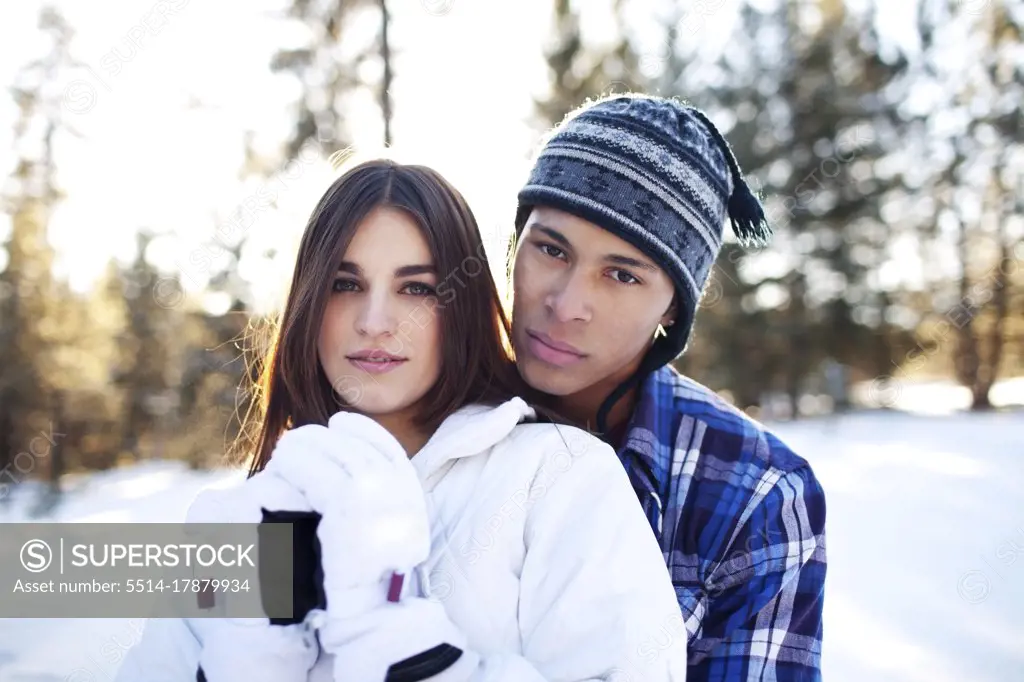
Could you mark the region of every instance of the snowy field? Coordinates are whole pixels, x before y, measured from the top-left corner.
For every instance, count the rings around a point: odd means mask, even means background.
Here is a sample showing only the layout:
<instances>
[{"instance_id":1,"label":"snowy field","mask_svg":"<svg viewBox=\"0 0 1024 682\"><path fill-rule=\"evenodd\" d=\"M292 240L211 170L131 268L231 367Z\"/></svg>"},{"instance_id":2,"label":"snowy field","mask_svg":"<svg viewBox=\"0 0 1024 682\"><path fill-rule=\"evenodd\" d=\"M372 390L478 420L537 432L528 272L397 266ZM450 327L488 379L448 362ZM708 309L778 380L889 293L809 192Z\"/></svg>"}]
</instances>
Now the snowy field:
<instances>
[{"instance_id":1,"label":"snowy field","mask_svg":"<svg viewBox=\"0 0 1024 682\"><path fill-rule=\"evenodd\" d=\"M825 616L824 677L828 682L901 681L926 682L1016 682L1024 679L1024 469L1024 410L976 415L929 409L929 413L869 412L776 425L777 432L812 463L827 492L829 562ZM0 682L100 682L112 679L125 648L137 641L141 621L0 619ZM239 473L225 472L190 472L174 463L147 463L137 467L101 473L80 481L52 518L61 521L179 521L196 490ZM0 508L0 522L23 519L16 499L6 511ZM921 394L934 409L940 386Z\"/></svg>"}]
</instances>

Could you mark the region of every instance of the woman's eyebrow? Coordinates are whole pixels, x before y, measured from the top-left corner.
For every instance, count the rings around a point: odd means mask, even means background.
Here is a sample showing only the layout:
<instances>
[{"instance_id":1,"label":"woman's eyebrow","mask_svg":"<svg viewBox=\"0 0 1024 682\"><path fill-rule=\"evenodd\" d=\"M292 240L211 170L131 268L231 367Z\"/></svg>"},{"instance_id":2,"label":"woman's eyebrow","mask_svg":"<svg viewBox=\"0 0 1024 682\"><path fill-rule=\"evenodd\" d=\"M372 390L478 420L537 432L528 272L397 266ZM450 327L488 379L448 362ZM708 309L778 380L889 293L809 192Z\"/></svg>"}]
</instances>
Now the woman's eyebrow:
<instances>
[{"instance_id":1,"label":"woman's eyebrow","mask_svg":"<svg viewBox=\"0 0 1024 682\"><path fill-rule=\"evenodd\" d=\"M338 266L338 272L344 272L355 275L359 275L361 272L361 268L356 264L352 262L346 261L342 261Z\"/></svg>"},{"instance_id":2,"label":"woman's eyebrow","mask_svg":"<svg viewBox=\"0 0 1024 682\"><path fill-rule=\"evenodd\" d=\"M395 270L395 276L400 278L423 274L436 274L436 268L431 264L418 264L414 265L408 265L400 267ZM360 275L362 271L358 265L352 262L346 261L342 261L338 267L338 272L343 272L355 275Z\"/></svg>"},{"instance_id":3,"label":"woman's eyebrow","mask_svg":"<svg viewBox=\"0 0 1024 682\"><path fill-rule=\"evenodd\" d=\"M398 268L395 272L395 277L405 277L423 274L436 274L436 270L434 266L430 264L421 264L419 265L409 265Z\"/></svg>"}]
</instances>

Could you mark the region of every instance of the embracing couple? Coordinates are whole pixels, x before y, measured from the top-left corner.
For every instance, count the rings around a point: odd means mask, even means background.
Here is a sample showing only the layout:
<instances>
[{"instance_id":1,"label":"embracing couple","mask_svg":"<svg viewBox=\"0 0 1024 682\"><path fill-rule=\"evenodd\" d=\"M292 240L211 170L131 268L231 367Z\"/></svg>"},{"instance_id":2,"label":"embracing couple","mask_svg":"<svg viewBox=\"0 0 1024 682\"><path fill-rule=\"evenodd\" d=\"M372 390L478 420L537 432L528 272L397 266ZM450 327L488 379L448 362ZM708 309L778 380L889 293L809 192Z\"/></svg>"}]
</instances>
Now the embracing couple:
<instances>
[{"instance_id":1,"label":"embracing couple","mask_svg":"<svg viewBox=\"0 0 1024 682\"><path fill-rule=\"evenodd\" d=\"M501 682L819 680L825 567L825 496L809 465L763 427L669 365L687 347L702 292L729 224L743 244L765 243L771 235L761 205L749 190L728 144L703 112L674 100L630 94L591 102L570 115L549 134L521 191L509 264L513 297L509 316L495 286L475 218L459 192L431 169L378 160L353 167L331 185L312 212L299 248L292 284L262 379L261 426L248 477L233 488L201 492L187 513L193 522L258 522L305 514L318 520L309 540L317 546L319 602L291 620L219 618L153 619L119 671L119 682L208 680L497 681ZM453 296L438 292L457 270L461 281Z\"/></svg>"}]
</instances>

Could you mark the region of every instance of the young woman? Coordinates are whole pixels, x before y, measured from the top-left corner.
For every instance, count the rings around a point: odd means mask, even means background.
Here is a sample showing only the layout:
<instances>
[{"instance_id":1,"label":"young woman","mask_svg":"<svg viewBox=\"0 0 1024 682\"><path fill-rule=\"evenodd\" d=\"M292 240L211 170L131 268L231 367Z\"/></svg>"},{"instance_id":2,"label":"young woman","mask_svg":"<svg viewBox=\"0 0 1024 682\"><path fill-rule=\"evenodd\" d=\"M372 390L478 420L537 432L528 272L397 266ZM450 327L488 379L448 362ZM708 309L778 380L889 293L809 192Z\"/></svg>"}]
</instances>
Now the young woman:
<instances>
[{"instance_id":1,"label":"young woman","mask_svg":"<svg viewBox=\"0 0 1024 682\"><path fill-rule=\"evenodd\" d=\"M333 183L313 211L299 247L291 288L272 350L264 366L261 425L248 480L233 489L205 492L191 505L189 521L262 521L269 512L316 512L326 606L299 623L254 619L153 620L119 671L118 681L189 680L428 680L481 681L684 680L687 641L665 563L624 471L611 448L580 429L539 421L509 353L509 330L474 218L462 196L433 170L381 160L357 165Z\"/></svg>"}]
</instances>

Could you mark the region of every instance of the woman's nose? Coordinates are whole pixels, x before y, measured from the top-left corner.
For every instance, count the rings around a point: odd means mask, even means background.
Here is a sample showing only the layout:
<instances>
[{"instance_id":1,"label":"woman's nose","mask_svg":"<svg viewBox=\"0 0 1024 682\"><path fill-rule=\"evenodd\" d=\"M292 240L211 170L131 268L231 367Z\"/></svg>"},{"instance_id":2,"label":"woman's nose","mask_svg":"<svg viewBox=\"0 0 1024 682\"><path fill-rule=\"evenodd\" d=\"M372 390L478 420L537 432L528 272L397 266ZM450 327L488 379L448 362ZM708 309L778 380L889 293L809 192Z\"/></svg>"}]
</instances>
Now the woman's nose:
<instances>
[{"instance_id":1,"label":"woman's nose","mask_svg":"<svg viewBox=\"0 0 1024 682\"><path fill-rule=\"evenodd\" d=\"M357 332L366 336L375 337L388 334L394 334L397 322L389 300L384 296L369 296L356 319Z\"/></svg>"}]
</instances>

